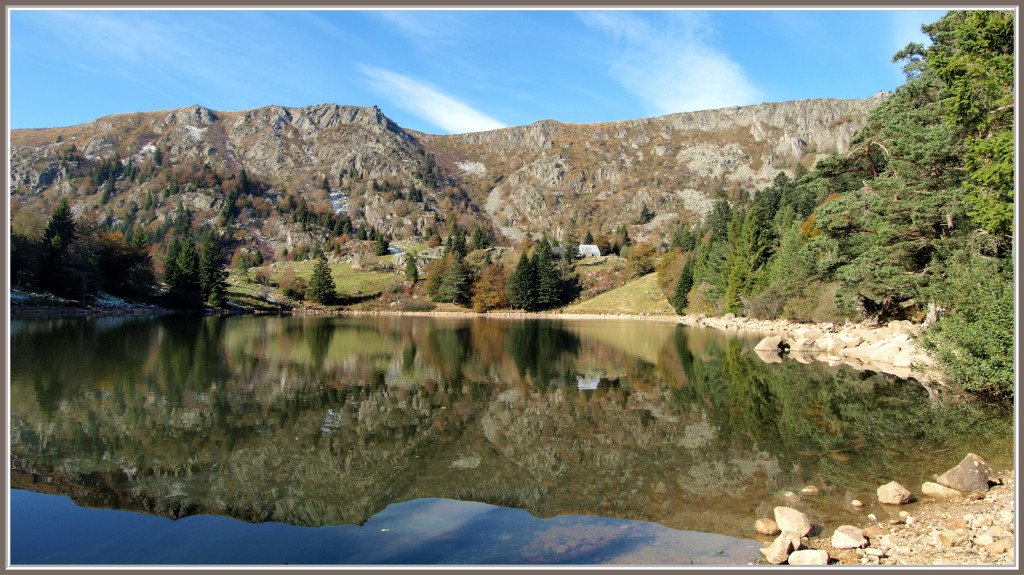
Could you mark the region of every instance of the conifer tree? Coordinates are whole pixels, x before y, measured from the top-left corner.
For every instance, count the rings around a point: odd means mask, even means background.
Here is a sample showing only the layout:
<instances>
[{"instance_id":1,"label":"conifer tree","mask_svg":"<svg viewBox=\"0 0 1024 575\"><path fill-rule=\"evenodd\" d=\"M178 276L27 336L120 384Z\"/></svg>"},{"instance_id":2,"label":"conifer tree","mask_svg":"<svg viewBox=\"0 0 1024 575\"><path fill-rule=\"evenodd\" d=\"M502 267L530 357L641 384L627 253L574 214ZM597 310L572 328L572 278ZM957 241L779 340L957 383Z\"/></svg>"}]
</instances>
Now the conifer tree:
<instances>
[{"instance_id":1,"label":"conifer tree","mask_svg":"<svg viewBox=\"0 0 1024 575\"><path fill-rule=\"evenodd\" d=\"M325 254L321 251L316 258L306 292L307 297L311 300L322 305L330 304L336 297L336 288L327 259Z\"/></svg>"},{"instance_id":2,"label":"conifer tree","mask_svg":"<svg viewBox=\"0 0 1024 575\"><path fill-rule=\"evenodd\" d=\"M227 272L225 268L225 252L219 241L211 231L206 231L201 238L199 248L199 259L198 280L200 296L207 304L218 307L223 304L227 286Z\"/></svg>"},{"instance_id":3,"label":"conifer tree","mask_svg":"<svg viewBox=\"0 0 1024 575\"><path fill-rule=\"evenodd\" d=\"M66 196L59 201L49 219L42 238L43 247L41 277L43 286L51 289L58 286L60 273L67 253L76 236L76 228Z\"/></svg>"},{"instance_id":4,"label":"conifer tree","mask_svg":"<svg viewBox=\"0 0 1024 575\"><path fill-rule=\"evenodd\" d=\"M534 262L524 249L513 273L509 277L506 286L506 293L511 307L516 309L533 310L537 308L536 277Z\"/></svg>"},{"instance_id":5,"label":"conifer tree","mask_svg":"<svg viewBox=\"0 0 1024 575\"><path fill-rule=\"evenodd\" d=\"M460 304L468 302L470 297L471 273L462 256L456 252L453 256L450 264L439 286L438 295L440 301Z\"/></svg>"},{"instance_id":6,"label":"conifer tree","mask_svg":"<svg viewBox=\"0 0 1024 575\"><path fill-rule=\"evenodd\" d=\"M537 245L533 258L533 265L536 282L536 291L535 306L539 309L549 309L558 306L561 302L561 288L558 271L553 261L551 247L545 236Z\"/></svg>"},{"instance_id":7,"label":"conifer tree","mask_svg":"<svg viewBox=\"0 0 1024 575\"><path fill-rule=\"evenodd\" d=\"M673 307L678 315L684 315L684 310L688 303L688 295L693 286L694 281L693 274L693 262L694 258L691 255L686 261L682 267L681 271L672 295L669 297L669 302Z\"/></svg>"},{"instance_id":8,"label":"conifer tree","mask_svg":"<svg viewBox=\"0 0 1024 575\"><path fill-rule=\"evenodd\" d=\"M419 280L419 275L416 263L416 255L410 252L406 254L405 273L405 279L414 284Z\"/></svg>"}]
</instances>

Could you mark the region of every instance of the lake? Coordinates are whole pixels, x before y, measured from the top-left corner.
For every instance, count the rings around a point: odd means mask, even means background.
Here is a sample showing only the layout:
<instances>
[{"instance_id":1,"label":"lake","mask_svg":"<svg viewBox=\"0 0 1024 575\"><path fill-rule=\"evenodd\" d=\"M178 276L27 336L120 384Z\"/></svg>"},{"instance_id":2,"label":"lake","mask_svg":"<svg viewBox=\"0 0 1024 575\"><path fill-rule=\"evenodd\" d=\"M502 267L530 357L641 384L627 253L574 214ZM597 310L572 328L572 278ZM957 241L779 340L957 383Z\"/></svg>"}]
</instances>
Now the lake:
<instances>
[{"instance_id":1,"label":"lake","mask_svg":"<svg viewBox=\"0 0 1024 575\"><path fill-rule=\"evenodd\" d=\"M625 565L745 565L759 558L754 522L780 504L796 507L824 526L859 521L869 512L884 518L899 511L875 502L874 489L894 479L918 493L921 484L974 451L999 470L1013 467L1013 412L976 403L935 402L917 382L820 362L765 362L751 350L760 337L653 321L412 317L408 316L212 317L167 316L158 318L114 317L11 320L10 327L11 562L15 565ZM820 488L817 496L799 493L808 484Z\"/></svg>"}]
</instances>

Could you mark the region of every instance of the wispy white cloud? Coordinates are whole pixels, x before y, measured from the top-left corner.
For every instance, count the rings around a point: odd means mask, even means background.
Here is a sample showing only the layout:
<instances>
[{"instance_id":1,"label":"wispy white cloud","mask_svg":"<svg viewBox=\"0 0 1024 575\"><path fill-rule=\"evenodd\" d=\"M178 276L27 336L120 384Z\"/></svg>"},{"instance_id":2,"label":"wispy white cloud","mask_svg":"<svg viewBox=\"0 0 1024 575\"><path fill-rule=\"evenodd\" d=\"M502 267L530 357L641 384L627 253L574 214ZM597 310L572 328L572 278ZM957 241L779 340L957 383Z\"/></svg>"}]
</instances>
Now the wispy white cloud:
<instances>
[{"instance_id":1,"label":"wispy white cloud","mask_svg":"<svg viewBox=\"0 0 1024 575\"><path fill-rule=\"evenodd\" d=\"M632 13L611 11L607 12L581 12L580 17L587 25L604 33L614 42L616 52L609 66L609 74L629 91L650 104L659 113L674 113L759 103L760 91L752 84L739 64L713 46L713 28L707 18L699 13L687 11L660 13L657 21Z\"/></svg>"},{"instance_id":2,"label":"wispy white cloud","mask_svg":"<svg viewBox=\"0 0 1024 575\"><path fill-rule=\"evenodd\" d=\"M466 104L434 87L403 75L380 68L363 65L358 65L358 69L373 90L388 98L397 106L450 133L462 133L491 130L506 127L503 123L472 108Z\"/></svg>"}]
</instances>

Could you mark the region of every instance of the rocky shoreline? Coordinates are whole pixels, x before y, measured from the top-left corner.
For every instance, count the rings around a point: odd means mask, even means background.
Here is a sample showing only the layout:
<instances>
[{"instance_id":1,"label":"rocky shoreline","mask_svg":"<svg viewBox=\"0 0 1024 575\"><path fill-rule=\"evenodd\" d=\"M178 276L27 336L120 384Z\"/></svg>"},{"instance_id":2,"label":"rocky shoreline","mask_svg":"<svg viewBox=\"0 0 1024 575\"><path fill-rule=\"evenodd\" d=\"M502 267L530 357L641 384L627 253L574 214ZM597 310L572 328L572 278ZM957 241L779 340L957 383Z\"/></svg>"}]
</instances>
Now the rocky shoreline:
<instances>
[{"instance_id":1,"label":"rocky shoreline","mask_svg":"<svg viewBox=\"0 0 1024 575\"><path fill-rule=\"evenodd\" d=\"M993 472L980 457L969 453L959 465L943 474L922 483L919 496L895 482L879 487L876 496L890 516L881 518L867 513L863 525L845 525L826 528L812 524L808 516L793 508L781 506L774 508L775 519L761 518L755 521L755 529L764 536L777 536L766 541L761 551L763 560L752 564L828 565L1016 565L1014 471ZM899 507L912 502L919 503L911 513Z\"/></svg>"}]
</instances>

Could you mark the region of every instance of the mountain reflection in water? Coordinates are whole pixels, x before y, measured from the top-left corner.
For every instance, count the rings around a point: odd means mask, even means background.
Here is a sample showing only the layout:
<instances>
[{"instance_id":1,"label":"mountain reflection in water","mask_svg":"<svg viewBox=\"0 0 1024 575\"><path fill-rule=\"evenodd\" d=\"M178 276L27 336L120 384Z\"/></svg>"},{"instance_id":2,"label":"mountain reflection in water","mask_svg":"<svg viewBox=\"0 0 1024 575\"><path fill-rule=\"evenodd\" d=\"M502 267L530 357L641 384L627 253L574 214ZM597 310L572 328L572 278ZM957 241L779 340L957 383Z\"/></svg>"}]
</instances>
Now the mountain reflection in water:
<instances>
[{"instance_id":1,"label":"mountain reflection in water","mask_svg":"<svg viewBox=\"0 0 1024 575\"><path fill-rule=\"evenodd\" d=\"M457 564L464 565L743 565L758 558L758 542L707 533L677 531L652 523L584 516L564 516L541 520L523 511L479 503L437 499L422 499L390 505L363 524L308 528L272 522L253 524L216 516L189 516L175 521L146 514L79 508L65 497L16 490L12 492L12 522L30 527L12 533L12 564L85 565L415 565ZM32 525L45 526L45 538L32 533Z\"/></svg>"},{"instance_id":2,"label":"mountain reflection in water","mask_svg":"<svg viewBox=\"0 0 1024 575\"><path fill-rule=\"evenodd\" d=\"M1013 414L979 405L933 404L919 385L846 367L788 361L768 365L749 350L758 338L655 321L388 317L190 317L23 320L11 321L11 487L71 496L79 505L138 511L176 519L198 514L309 527L363 525L394 503L439 499L476 502L526 511L536 517L585 516L652 522L678 530L753 539L753 522L807 483L822 491L797 505L819 522L850 521L865 512L846 505L854 497L868 501L876 486L894 479L911 486L955 464L970 450L1000 467L1013 461Z\"/></svg>"}]
</instances>

